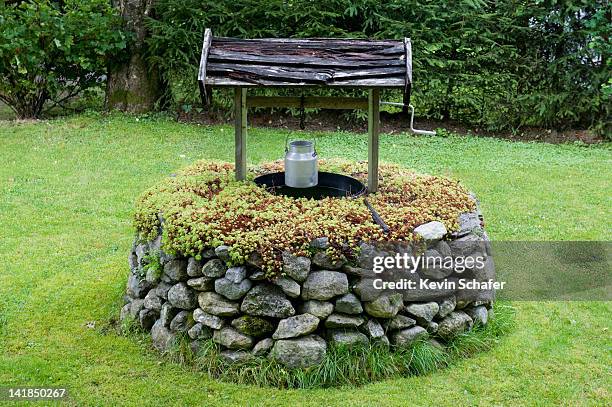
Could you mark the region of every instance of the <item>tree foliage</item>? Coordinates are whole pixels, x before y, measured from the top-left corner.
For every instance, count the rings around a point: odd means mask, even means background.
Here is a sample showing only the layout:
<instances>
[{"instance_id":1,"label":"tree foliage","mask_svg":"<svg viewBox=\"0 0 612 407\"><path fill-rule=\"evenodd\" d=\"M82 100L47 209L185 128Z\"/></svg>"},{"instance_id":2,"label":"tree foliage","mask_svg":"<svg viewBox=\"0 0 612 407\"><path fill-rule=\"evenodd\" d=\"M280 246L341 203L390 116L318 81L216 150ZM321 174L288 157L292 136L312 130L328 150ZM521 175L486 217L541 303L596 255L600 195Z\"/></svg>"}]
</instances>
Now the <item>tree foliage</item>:
<instances>
[{"instance_id":1,"label":"tree foliage","mask_svg":"<svg viewBox=\"0 0 612 407\"><path fill-rule=\"evenodd\" d=\"M120 20L115 14L109 2L104 0L67 0L63 1L31 0L0 4L0 99L11 107L19 118L34 118L39 116L45 107L45 103L50 100L61 105L64 101L97 84L105 72L110 56L115 55L126 46L126 36L120 29Z\"/></svg>"},{"instance_id":2,"label":"tree foliage","mask_svg":"<svg viewBox=\"0 0 612 407\"><path fill-rule=\"evenodd\" d=\"M174 99L197 103L195 79L204 28L211 27L215 35L250 38L273 37L336 37L413 39L415 100L421 112L432 118L456 120L493 129L531 125L550 127L593 127L601 130L609 124L611 91L609 56L612 50L609 39L612 30L610 6L606 0L451 0L440 2L417 0L392 0L381 2L374 0L234 0L230 1L158 0L155 18L148 21L153 34L150 39L151 61L159 66L170 83Z\"/></svg>"}]
</instances>

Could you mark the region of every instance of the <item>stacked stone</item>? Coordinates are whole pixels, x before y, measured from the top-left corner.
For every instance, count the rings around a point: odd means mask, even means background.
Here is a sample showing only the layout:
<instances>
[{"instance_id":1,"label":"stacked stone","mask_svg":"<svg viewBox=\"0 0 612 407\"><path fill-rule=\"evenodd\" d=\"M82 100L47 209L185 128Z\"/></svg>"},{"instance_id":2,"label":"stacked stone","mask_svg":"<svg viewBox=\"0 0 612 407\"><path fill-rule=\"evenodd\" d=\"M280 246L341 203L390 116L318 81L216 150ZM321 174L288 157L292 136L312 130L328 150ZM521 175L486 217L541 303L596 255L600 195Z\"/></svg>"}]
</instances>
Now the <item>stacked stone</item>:
<instances>
[{"instance_id":1,"label":"stacked stone","mask_svg":"<svg viewBox=\"0 0 612 407\"><path fill-rule=\"evenodd\" d=\"M131 270L127 286L126 303L121 312L121 318L135 318L145 331L150 329L154 346L160 350L167 350L179 334L188 335L195 351L204 340L211 339L222 348L221 355L229 362L242 361L254 356L270 357L289 367L305 367L318 364L323 360L329 343L352 345L373 342L396 346L405 346L417 340L428 339L439 346L437 339L445 340L470 329L474 323L486 324L489 317L493 292L479 291L468 298L463 292L448 290L381 291L372 289L372 280L381 276L373 272L374 258L415 250L405 245L388 243L377 245L363 243L357 263L349 265L345 259L332 259L326 252L329 240L323 236L310 242L315 255L310 258L284 253L282 276L272 281L266 279L255 257L244 266L228 267L229 247L223 246L201 253L202 260L165 254L161 249L160 237L152 242L135 243L129 258ZM425 256L480 254L490 259L488 243L477 212L460 216L461 230L450 236L441 222L429 222L414 230L420 236ZM452 271L441 269L419 269L418 273L405 276L411 279L432 279L453 278ZM488 260L486 270L478 272L483 279L493 277L493 263ZM161 254L157 269L148 262L155 253Z\"/></svg>"}]
</instances>

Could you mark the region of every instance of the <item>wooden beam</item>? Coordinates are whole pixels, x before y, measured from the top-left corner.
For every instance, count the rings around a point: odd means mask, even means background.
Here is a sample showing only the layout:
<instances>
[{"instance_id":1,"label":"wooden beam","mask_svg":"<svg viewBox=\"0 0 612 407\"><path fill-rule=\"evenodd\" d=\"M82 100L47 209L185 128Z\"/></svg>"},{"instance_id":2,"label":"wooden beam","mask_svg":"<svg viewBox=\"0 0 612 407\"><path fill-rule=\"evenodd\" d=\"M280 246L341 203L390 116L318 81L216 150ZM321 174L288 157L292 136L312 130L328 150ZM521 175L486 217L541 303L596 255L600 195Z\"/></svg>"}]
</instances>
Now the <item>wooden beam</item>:
<instances>
[{"instance_id":1,"label":"wooden beam","mask_svg":"<svg viewBox=\"0 0 612 407\"><path fill-rule=\"evenodd\" d=\"M406 77L406 86L413 83L412 72L412 54L411 39L409 38L404 38L405 54Z\"/></svg>"},{"instance_id":2,"label":"wooden beam","mask_svg":"<svg viewBox=\"0 0 612 407\"><path fill-rule=\"evenodd\" d=\"M210 51L212 40L212 33L211 29L207 28L206 27L205 31L202 48L199 68L198 75L198 81L204 82L206 78L207 63L208 57Z\"/></svg>"},{"instance_id":3,"label":"wooden beam","mask_svg":"<svg viewBox=\"0 0 612 407\"><path fill-rule=\"evenodd\" d=\"M357 109L364 110L368 109L368 99L364 98L340 97L303 97L303 108L346 109ZM274 108L272 107L295 108L300 108L302 105L302 98L289 96L247 96L247 108L255 107Z\"/></svg>"},{"instance_id":4,"label":"wooden beam","mask_svg":"<svg viewBox=\"0 0 612 407\"><path fill-rule=\"evenodd\" d=\"M378 186L378 175L379 153L379 131L380 109L380 89L369 89L368 105L368 192L373 193L377 192Z\"/></svg>"},{"instance_id":5,"label":"wooden beam","mask_svg":"<svg viewBox=\"0 0 612 407\"><path fill-rule=\"evenodd\" d=\"M235 126L235 176L236 180L245 180L247 171L246 158L247 121L247 89L237 87L235 90L234 102Z\"/></svg>"},{"instance_id":6,"label":"wooden beam","mask_svg":"<svg viewBox=\"0 0 612 407\"><path fill-rule=\"evenodd\" d=\"M199 69L198 74L198 82L202 99L203 105L205 106L209 100L209 91L208 86L205 85L207 67L208 57L210 51L212 40L212 30L206 27L205 31L202 49L201 53L201 57Z\"/></svg>"}]
</instances>

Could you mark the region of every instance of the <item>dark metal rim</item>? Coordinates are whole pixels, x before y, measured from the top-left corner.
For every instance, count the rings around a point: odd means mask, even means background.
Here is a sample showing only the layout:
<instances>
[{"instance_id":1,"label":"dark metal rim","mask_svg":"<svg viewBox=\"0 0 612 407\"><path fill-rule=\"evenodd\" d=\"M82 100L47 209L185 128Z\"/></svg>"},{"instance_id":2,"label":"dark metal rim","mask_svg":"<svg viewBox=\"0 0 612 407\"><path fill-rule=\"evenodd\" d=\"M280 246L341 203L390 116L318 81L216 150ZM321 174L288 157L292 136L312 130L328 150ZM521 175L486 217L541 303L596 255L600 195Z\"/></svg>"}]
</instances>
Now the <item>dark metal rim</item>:
<instances>
[{"instance_id":1,"label":"dark metal rim","mask_svg":"<svg viewBox=\"0 0 612 407\"><path fill-rule=\"evenodd\" d=\"M367 191L366 187L363 183L356 179L345 175L320 171L318 174L318 186L330 188L346 192L346 197L355 198L365 195ZM255 183L260 186L266 186L266 189L271 190L278 187L286 187L285 180L285 172L277 172L259 176L254 179Z\"/></svg>"}]
</instances>

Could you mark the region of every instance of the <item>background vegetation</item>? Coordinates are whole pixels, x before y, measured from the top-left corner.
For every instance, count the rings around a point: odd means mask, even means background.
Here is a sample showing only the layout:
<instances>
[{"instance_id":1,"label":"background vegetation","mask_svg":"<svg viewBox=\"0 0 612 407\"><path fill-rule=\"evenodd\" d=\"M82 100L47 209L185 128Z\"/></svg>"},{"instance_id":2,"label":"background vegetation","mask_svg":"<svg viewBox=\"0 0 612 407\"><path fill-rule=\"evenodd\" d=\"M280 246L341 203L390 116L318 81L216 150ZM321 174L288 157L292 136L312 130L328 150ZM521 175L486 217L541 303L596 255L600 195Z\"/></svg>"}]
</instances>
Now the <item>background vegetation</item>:
<instances>
[{"instance_id":1,"label":"background vegetation","mask_svg":"<svg viewBox=\"0 0 612 407\"><path fill-rule=\"evenodd\" d=\"M129 111L161 107L189 111L202 108L196 78L204 28L211 27L216 36L257 37L339 37L412 39L414 56L414 100L420 115L436 120L453 120L491 130L517 130L523 126L587 129L612 137L612 55L612 7L608 0L459 0L437 1L407 0L223 0L207 1L185 0L135 0L113 9L108 0L14 0L0 3L0 97L17 112L17 117L39 117L48 99L58 101L97 84L108 65L125 68L113 72L133 71L129 81L119 84L112 94L127 95L143 89L155 89L152 99L141 106L136 102L113 106ZM215 91L213 102L225 113L232 100L225 91ZM364 91L318 90L319 94L360 94ZM383 98L401 101L399 92L388 92ZM363 113L353 112L349 118L363 118ZM119 14L126 20L121 30ZM130 65L137 56L138 66Z\"/></svg>"},{"instance_id":2,"label":"background vegetation","mask_svg":"<svg viewBox=\"0 0 612 407\"><path fill-rule=\"evenodd\" d=\"M118 58L121 50L125 48L129 34L122 31L120 20L107 0L70 0L60 1L33 0L0 2L0 99L13 109L18 118L39 117L44 110L60 105L77 95L83 96L83 92L103 84L107 66L113 57Z\"/></svg>"},{"instance_id":3,"label":"background vegetation","mask_svg":"<svg viewBox=\"0 0 612 407\"><path fill-rule=\"evenodd\" d=\"M196 74L204 29L210 27L215 35L250 38L267 37L339 37L413 39L415 98L419 113L434 119L451 119L492 129L513 128L530 125L552 128L593 128L602 132L610 123L612 94L611 63L612 44L609 39L612 28L612 8L607 0L457 0L441 1L393 0L382 2L375 0L224 0L210 1L180 0L158 0L155 16L148 23L152 34L149 40L150 61L162 68L174 101L187 110L198 104ZM229 104L229 100L225 94L217 95L217 102ZM385 96L402 100L398 93Z\"/></svg>"}]
</instances>

